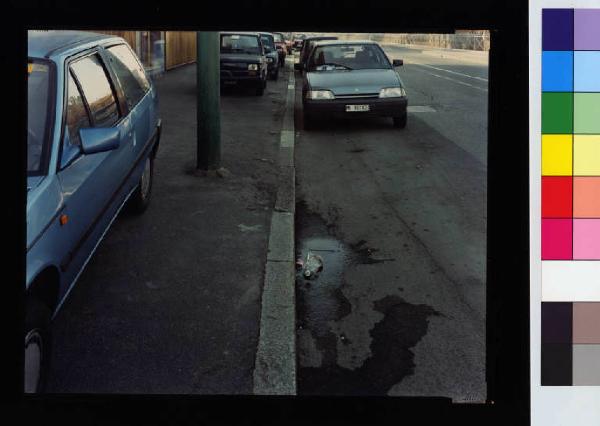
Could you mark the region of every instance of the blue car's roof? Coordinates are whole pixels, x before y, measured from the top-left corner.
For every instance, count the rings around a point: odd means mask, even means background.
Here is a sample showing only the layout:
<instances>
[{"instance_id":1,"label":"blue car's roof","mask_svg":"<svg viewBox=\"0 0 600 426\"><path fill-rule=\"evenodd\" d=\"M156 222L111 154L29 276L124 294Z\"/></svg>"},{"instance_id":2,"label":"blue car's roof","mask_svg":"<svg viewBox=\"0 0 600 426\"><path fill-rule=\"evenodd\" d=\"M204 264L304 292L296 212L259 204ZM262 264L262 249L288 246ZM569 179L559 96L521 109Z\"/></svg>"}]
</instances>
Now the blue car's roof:
<instances>
[{"instance_id":1,"label":"blue car's roof","mask_svg":"<svg viewBox=\"0 0 600 426\"><path fill-rule=\"evenodd\" d=\"M83 31L28 31L28 56L41 58L50 56L55 52L75 47L82 44L112 38L116 36Z\"/></svg>"}]
</instances>

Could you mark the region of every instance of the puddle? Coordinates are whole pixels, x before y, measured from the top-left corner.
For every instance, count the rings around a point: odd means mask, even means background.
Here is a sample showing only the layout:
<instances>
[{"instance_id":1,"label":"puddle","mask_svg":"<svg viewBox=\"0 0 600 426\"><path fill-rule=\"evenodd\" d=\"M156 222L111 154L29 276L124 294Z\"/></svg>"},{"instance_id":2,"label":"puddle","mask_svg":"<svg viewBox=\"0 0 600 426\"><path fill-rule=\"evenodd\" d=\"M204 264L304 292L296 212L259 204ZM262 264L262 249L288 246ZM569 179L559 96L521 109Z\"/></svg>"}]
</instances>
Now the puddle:
<instances>
[{"instance_id":1,"label":"puddle","mask_svg":"<svg viewBox=\"0 0 600 426\"><path fill-rule=\"evenodd\" d=\"M333 236L330 227L317 215L309 212L303 203L298 203L296 207L296 259L306 259L309 250L323 259L323 269L315 278L308 280L302 274L302 269L296 269L296 288L298 305L297 309L298 325L303 328L308 328L312 331L315 338L324 337L327 333L329 321L340 319L350 312L350 305L343 295L340 288L342 284L344 268L353 260L350 248Z\"/></svg>"},{"instance_id":2,"label":"puddle","mask_svg":"<svg viewBox=\"0 0 600 426\"><path fill-rule=\"evenodd\" d=\"M370 247L365 240L348 245L335 237L335 224L328 224L318 215L309 211L303 201L296 205L296 258L305 259L309 249L323 258L323 269L316 278L309 280L305 279L300 268L296 273L297 327L299 361L297 381L299 395L386 395L390 388L414 371L414 354L410 349L418 343L427 332L428 317L440 315L428 305L413 305L398 296L390 295L375 302L372 308L385 316L369 332L372 338L371 355L359 368L352 370L337 365L337 341L349 346L353 342L345 335L338 335L332 331L331 323L339 320L351 313L352 305L345 297L342 290L345 285L343 272L348 266L356 264L377 264L395 259L378 257L378 250Z\"/></svg>"}]
</instances>

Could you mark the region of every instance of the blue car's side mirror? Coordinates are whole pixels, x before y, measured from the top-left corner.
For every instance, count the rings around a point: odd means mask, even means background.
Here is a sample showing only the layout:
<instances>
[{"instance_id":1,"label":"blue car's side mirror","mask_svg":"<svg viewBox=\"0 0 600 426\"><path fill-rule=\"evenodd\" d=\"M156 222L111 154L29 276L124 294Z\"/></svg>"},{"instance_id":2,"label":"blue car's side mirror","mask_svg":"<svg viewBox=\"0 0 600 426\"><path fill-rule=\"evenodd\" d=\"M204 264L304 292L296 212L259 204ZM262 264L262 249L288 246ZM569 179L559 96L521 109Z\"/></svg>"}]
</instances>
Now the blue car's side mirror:
<instances>
[{"instance_id":1,"label":"blue car's side mirror","mask_svg":"<svg viewBox=\"0 0 600 426\"><path fill-rule=\"evenodd\" d=\"M84 154L91 154L108 151L118 148L120 143L120 136L118 128L114 127L108 128L88 128L80 129L79 131L81 142L81 147Z\"/></svg>"},{"instance_id":2,"label":"blue car's side mirror","mask_svg":"<svg viewBox=\"0 0 600 426\"><path fill-rule=\"evenodd\" d=\"M393 66L395 67L404 65L403 64L403 60L401 59L394 59L393 62Z\"/></svg>"}]
</instances>

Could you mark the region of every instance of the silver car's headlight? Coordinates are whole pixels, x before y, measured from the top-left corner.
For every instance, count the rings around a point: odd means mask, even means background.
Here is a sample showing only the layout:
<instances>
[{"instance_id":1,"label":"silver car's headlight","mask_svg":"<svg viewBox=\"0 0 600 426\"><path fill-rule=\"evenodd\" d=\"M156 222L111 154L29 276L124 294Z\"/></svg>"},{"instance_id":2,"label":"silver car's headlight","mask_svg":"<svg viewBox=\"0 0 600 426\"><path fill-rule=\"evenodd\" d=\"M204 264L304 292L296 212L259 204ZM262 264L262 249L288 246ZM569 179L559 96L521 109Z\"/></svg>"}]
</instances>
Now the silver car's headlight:
<instances>
[{"instance_id":1,"label":"silver car's headlight","mask_svg":"<svg viewBox=\"0 0 600 426\"><path fill-rule=\"evenodd\" d=\"M307 99L319 100L324 99L335 99L334 95L331 91L327 90L309 90L307 93Z\"/></svg>"},{"instance_id":2,"label":"silver car's headlight","mask_svg":"<svg viewBox=\"0 0 600 426\"><path fill-rule=\"evenodd\" d=\"M380 91L379 96L380 98L399 97L405 97L406 95L404 88L400 87L394 87L390 88L385 88Z\"/></svg>"},{"instance_id":3,"label":"silver car's headlight","mask_svg":"<svg viewBox=\"0 0 600 426\"><path fill-rule=\"evenodd\" d=\"M273 58L271 57L267 57L267 61L268 63L272 63L273 62Z\"/></svg>"},{"instance_id":4,"label":"silver car's headlight","mask_svg":"<svg viewBox=\"0 0 600 426\"><path fill-rule=\"evenodd\" d=\"M257 71L258 69L258 64L248 64L248 70Z\"/></svg>"}]
</instances>

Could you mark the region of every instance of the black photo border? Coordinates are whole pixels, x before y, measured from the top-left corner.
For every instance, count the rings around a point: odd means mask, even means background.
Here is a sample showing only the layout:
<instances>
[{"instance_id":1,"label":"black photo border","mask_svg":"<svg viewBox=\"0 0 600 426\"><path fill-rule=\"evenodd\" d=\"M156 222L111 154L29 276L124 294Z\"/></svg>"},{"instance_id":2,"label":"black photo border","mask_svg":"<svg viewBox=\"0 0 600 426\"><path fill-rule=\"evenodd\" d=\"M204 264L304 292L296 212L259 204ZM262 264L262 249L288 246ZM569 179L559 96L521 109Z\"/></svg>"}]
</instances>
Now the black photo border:
<instances>
[{"instance_id":1,"label":"black photo border","mask_svg":"<svg viewBox=\"0 0 600 426\"><path fill-rule=\"evenodd\" d=\"M4 5L4 45L2 49L4 105L8 107L4 117L5 146L9 148L2 168L8 188L4 192L8 213L8 240L3 251L7 269L2 309L5 341L4 350L9 362L4 362L5 403L10 403L26 424L41 421L68 421L99 424L399 424L407 420L427 424L503 424L528 425L530 420L529 311L529 162L528 71L528 1L457 0L453 1L349 0L230 0L211 3L176 0L152 0L134 3L112 0L89 2L65 0L19 2L15 0ZM21 392L23 306L23 287L17 283L25 283L26 107L27 92L25 68L27 49L26 29L41 29L221 30L226 29L252 30L362 32L451 32L455 29L489 29L491 36L489 64L488 156L486 376L488 388L486 404L451 404L448 398L401 398L222 396L67 395L23 396Z\"/></svg>"}]
</instances>

